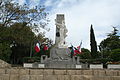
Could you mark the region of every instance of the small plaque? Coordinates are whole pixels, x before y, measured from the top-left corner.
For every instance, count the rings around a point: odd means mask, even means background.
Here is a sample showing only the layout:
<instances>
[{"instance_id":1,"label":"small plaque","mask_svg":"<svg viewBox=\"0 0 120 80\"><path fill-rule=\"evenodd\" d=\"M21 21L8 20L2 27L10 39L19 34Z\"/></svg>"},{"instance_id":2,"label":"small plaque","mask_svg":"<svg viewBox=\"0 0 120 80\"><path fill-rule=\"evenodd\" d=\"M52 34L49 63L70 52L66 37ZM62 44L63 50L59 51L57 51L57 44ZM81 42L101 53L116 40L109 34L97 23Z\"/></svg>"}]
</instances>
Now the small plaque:
<instances>
[{"instance_id":1,"label":"small plaque","mask_svg":"<svg viewBox=\"0 0 120 80\"><path fill-rule=\"evenodd\" d=\"M90 64L90 69L103 69L103 64Z\"/></svg>"},{"instance_id":2,"label":"small plaque","mask_svg":"<svg viewBox=\"0 0 120 80\"><path fill-rule=\"evenodd\" d=\"M120 64L108 64L107 67L109 69L120 69Z\"/></svg>"},{"instance_id":3,"label":"small plaque","mask_svg":"<svg viewBox=\"0 0 120 80\"><path fill-rule=\"evenodd\" d=\"M82 65L76 65L76 68L82 68Z\"/></svg>"},{"instance_id":4,"label":"small plaque","mask_svg":"<svg viewBox=\"0 0 120 80\"><path fill-rule=\"evenodd\" d=\"M33 66L33 64L31 63L24 63L24 65L23 66L27 68L32 68Z\"/></svg>"}]
</instances>

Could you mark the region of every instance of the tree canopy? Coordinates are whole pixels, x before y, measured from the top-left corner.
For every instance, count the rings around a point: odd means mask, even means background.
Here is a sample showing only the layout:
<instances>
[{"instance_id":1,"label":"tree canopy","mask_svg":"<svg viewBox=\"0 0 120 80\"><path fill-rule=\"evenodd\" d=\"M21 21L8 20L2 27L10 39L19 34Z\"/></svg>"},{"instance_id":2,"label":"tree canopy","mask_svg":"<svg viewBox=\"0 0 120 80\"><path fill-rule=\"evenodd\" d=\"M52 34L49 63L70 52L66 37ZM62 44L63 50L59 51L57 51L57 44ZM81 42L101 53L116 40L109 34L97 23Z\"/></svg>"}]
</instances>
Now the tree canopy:
<instances>
[{"instance_id":1,"label":"tree canopy","mask_svg":"<svg viewBox=\"0 0 120 80\"><path fill-rule=\"evenodd\" d=\"M0 0L0 22L1 26L9 26L17 22L17 23L21 22L19 23L23 23L24 21L25 25L33 25L31 26L36 25L38 25L44 28L47 23L48 20L46 16L49 14L45 12L45 7L43 6L36 6L32 8L29 8L26 4L22 5L20 5L12 0L6 0L8 1L4 0Z\"/></svg>"},{"instance_id":2,"label":"tree canopy","mask_svg":"<svg viewBox=\"0 0 120 80\"><path fill-rule=\"evenodd\" d=\"M36 6L32 8L29 8L26 4L22 5L17 4L19 3L14 2L11 0L0 0L0 59L2 59L10 63L14 64L18 64L23 62L23 57L29 57L30 55L30 53L34 53L34 47L36 42L40 41L41 43L45 42L47 43L51 43L52 46L52 41L44 36L45 35L40 33L37 35L32 31L38 31L40 27L41 28L45 29L46 25L48 22L47 15L49 14L45 11L45 7L43 6Z\"/></svg>"},{"instance_id":3,"label":"tree canopy","mask_svg":"<svg viewBox=\"0 0 120 80\"><path fill-rule=\"evenodd\" d=\"M102 54L102 57L105 58L110 58L110 54L111 55L110 53L112 52L112 54L115 49L119 49L120 49L120 36L118 35L118 31L116 27L113 27L113 31L107 35L107 38L102 41L101 42L99 46L99 49ZM116 50L118 51L120 50ZM115 52L116 52L116 51L115 50ZM118 53L119 53L120 52L118 52Z\"/></svg>"}]
</instances>

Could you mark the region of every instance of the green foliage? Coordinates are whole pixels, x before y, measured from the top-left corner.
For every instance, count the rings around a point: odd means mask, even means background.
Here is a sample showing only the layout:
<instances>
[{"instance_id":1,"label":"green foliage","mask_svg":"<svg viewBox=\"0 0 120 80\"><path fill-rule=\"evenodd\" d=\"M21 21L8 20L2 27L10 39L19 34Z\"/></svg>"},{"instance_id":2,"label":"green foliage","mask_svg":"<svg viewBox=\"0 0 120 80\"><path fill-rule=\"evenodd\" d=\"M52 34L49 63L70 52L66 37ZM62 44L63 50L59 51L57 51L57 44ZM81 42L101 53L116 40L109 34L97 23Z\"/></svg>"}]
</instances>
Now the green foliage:
<instances>
[{"instance_id":1,"label":"green foliage","mask_svg":"<svg viewBox=\"0 0 120 80\"><path fill-rule=\"evenodd\" d=\"M108 34L107 38L102 41L99 46L99 49L101 53L103 58L110 58L110 54L112 50L117 49L119 49L120 47L120 39L118 35L117 36L118 31L115 26L114 28L113 26L113 31L112 32Z\"/></svg>"},{"instance_id":2,"label":"green foliage","mask_svg":"<svg viewBox=\"0 0 120 80\"><path fill-rule=\"evenodd\" d=\"M120 48L120 40L118 34L117 36L118 30L115 28L117 27L113 27L114 30L110 33L109 32L108 37L101 42L99 48L101 51L104 50L110 50L108 51L115 49Z\"/></svg>"},{"instance_id":3,"label":"green foliage","mask_svg":"<svg viewBox=\"0 0 120 80\"><path fill-rule=\"evenodd\" d=\"M103 63L104 64L108 62L109 61L111 61L111 59L107 58L99 58L97 59L80 59L80 62L84 63L95 64L99 64Z\"/></svg>"},{"instance_id":4,"label":"green foliage","mask_svg":"<svg viewBox=\"0 0 120 80\"><path fill-rule=\"evenodd\" d=\"M10 30L11 36L14 40L16 43L17 44L21 45L25 45L30 46L30 43L35 39L35 35L32 31L29 26L22 25L24 24L22 23L16 23L10 27Z\"/></svg>"},{"instance_id":5,"label":"green foliage","mask_svg":"<svg viewBox=\"0 0 120 80\"><path fill-rule=\"evenodd\" d=\"M113 61L120 61L120 47L119 49L115 49L111 51L110 57L112 60Z\"/></svg>"},{"instance_id":6,"label":"green foliage","mask_svg":"<svg viewBox=\"0 0 120 80\"><path fill-rule=\"evenodd\" d=\"M3 61L9 62L10 61L11 51L10 47L8 43L4 42L5 43L0 43L0 59L5 60Z\"/></svg>"},{"instance_id":7,"label":"green foliage","mask_svg":"<svg viewBox=\"0 0 120 80\"><path fill-rule=\"evenodd\" d=\"M81 49L82 53L77 56L80 56L80 59L90 59L91 58L90 51L87 49L83 48Z\"/></svg>"},{"instance_id":8,"label":"green foliage","mask_svg":"<svg viewBox=\"0 0 120 80\"><path fill-rule=\"evenodd\" d=\"M35 33L35 31L39 32L39 26L45 29L45 27L48 21L47 16L48 14L45 12L45 8L42 6L36 6L32 8L30 8L26 5L20 5L17 3L11 1L13 0L0 0L0 58L6 61L8 61L13 64L17 64L22 63L23 57L27 57L30 56L30 53L34 53L34 46L37 41L40 41L41 43L46 42L48 42L49 44L50 40L46 38L45 37L43 34L40 33L37 37L33 32L33 30Z\"/></svg>"},{"instance_id":9,"label":"green foliage","mask_svg":"<svg viewBox=\"0 0 120 80\"><path fill-rule=\"evenodd\" d=\"M17 22L18 23L26 23L23 25L31 25L34 30L38 31L38 27L39 29L38 25L41 25L39 26L45 29L45 27L49 21L47 18L48 13L46 13L45 8L44 6L36 6L32 8L29 8L26 4L22 5L18 5L20 4L12 1L14 0L6 0L8 1L4 0L0 0L0 24L1 26L5 26L7 27L12 25Z\"/></svg>"}]
</instances>

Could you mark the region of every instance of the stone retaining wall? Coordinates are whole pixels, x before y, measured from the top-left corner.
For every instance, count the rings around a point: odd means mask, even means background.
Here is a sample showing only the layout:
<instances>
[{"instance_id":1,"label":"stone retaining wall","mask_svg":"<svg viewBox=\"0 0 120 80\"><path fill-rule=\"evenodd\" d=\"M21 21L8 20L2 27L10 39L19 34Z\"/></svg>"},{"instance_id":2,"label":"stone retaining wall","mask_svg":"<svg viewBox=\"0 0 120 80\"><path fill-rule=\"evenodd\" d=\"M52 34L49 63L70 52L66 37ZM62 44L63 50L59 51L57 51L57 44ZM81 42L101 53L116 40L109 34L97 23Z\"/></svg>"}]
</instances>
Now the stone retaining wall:
<instances>
[{"instance_id":1,"label":"stone retaining wall","mask_svg":"<svg viewBox=\"0 0 120 80\"><path fill-rule=\"evenodd\" d=\"M8 67L6 68L11 67L11 65L4 61L0 59L0 68L3 68Z\"/></svg>"},{"instance_id":2,"label":"stone retaining wall","mask_svg":"<svg viewBox=\"0 0 120 80\"><path fill-rule=\"evenodd\" d=\"M98 70L92 70L94 69L87 70L71 69L73 70L67 69L35 69L19 68L0 68L0 80L120 80L120 70L105 70L107 69L103 70L104 69Z\"/></svg>"}]
</instances>

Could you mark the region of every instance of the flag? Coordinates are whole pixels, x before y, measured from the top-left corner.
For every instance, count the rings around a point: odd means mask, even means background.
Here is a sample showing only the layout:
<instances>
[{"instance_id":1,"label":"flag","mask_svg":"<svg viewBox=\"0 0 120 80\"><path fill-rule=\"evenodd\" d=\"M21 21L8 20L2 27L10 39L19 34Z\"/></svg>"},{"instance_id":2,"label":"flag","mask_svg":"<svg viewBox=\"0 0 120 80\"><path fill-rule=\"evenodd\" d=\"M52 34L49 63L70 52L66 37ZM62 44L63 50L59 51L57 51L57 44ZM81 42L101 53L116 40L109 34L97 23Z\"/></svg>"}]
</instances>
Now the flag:
<instances>
[{"instance_id":1,"label":"flag","mask_svg":"<svg viewBox=\"0 0 120 80\"><path fill-rule=\"evenodd\" d=\"M35 47L35 51L38 52L40 51L40 44L38 43L36 43Z\"/></svg>"},{"instance_id":2,"label":"flag","mask_svg":"<svg viewBox=\"0 0 120 80\"><path fill-rule=\"evenodd\" d=\"M82 40L80 44L77 48L80 52L81 54L81 50Z\"/></svg>"},{"instance_id":3,"label":"flag","mask_svg":"<svg viewBox=\"0 0 120 80\"><path fill-rule=\"evenodd\" d=\"M75 51L74 49L74 56L81 53L81 50L82 40L80 44L76 49L74 46Z\"/></svg>"},{"instance_id":4,"label":"flag","mask_svg":"<svg viewBox=\"0 0 120 80\"><path fill-rule=\"evenodd\" d=\"M74 49L74 56L77 56L75 55L82 53L78 50L79 49L74 47L75 51Z\"/></svg>"},{"instance_id":5,"label":"flag","mask_svg":"<svg viewBox=\"0 0 120 80\"><path fill-rule=\"evenodd\" d=\"M44 49L45 51L48 50L48 47L45 43L44 45Z\"/></svg>"}]
</instances>

